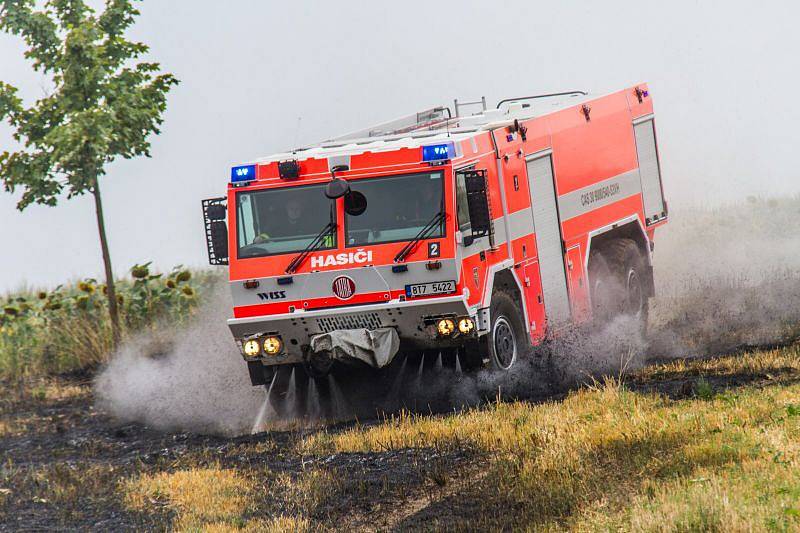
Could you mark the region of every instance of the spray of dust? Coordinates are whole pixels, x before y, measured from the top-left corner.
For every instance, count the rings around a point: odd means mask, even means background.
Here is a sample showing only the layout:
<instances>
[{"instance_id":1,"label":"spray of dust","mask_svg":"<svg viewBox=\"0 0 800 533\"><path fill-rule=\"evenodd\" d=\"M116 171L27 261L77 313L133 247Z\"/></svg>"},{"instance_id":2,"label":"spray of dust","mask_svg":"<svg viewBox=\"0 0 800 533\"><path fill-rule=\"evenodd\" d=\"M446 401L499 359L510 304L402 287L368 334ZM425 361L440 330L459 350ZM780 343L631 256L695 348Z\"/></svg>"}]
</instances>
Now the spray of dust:
<instances>
[{"instance_id":1,"label":"spray of dust","mask_svg":"<svg viewBox=\"0 0 800 533\"><path fill-rule=\"evenodd\" d=\"M671 215L671 222L657 235L654 262L658 297L652 301L650 351L653 357L700 356L723 353L744 346L789 342L800 334L800 306L796 305L800 291L800 234L796 231L800 213L800 196L764 200L751 197L740 204L704 210L698 209L677 211Z\"/></svg>"},{"instance_id":2,"label":"spray of dust","mask_svg":"<svg viewBox=\"0 0 800 533\"><path fill-rule=\"evenodd\" d=\"M631 322L621 317L599 331L578 328L556 338L519 362L511 372L462 372L460 361L443 365L441 355L428 355L415 366L399 363L395 374L382 383L371 378L356 385L331 379L328 400L334 404L334 419L360 418L398 409L445 410L473 405L498 397L546 398L575 384L604 375L618 375L654 360L722 353L744 346L786 342L799 336L800 328L800 234L795 230L800 214L800 197L763 200L752 198L740 204L712 209L698 208L672 211L669 225L658 230L654 256L657 296L651 303L649 335L645 339ZM221 288L205 305L195 324L182 331L155 332L129 342L114 358L96 382L98 405L122 420L142 422L160 429L234 434L269 429L277 421L263 387L251 387L246 369L224 323L231 305L225 288ZM309 389L289 391L290 403L305 391L312 407L321 401L311 383ZM163 342L163 338L181 339L174 343Z\"/></svg>"},{"instance_id":3,"label":"spray of dust","mask_svg":"<svg viewBox=\"0 0 800 533\"><path fill-rule=\"evenodd\" d=\"M788 343L800 337L800 306L796 305L800 294L800 236L795 229L800 215L800 196L766 200L751 197L738 204L711 209L697 208L676 210L670 213L670 223L657 230L653 260L657 296L650 301L650 316L648 333L645 339L633 324L620 317L601 331L577 331L551 342L546 355L552 358L552 379L567 384L604 375L619 375L651 362L680 357L701 357L726 353L746 347Z\"/></svg>"},{"instance_id":4,"label":"spray of dust","mask_svg":"<svg viewBox=\"0 0 800 533\"><path fill-rule=\"evenodd\" d=\"M126 343L97 378L95 385L98 406L122 421L141 422L160 430L182 430L230 435L248 432L251 428L255 415L264 402L265 390L251 386L247 370L226 326L231 304L226 287L219 286L206 302L193 324L181 329L159 329L140 336Z\"/></svg>"}]
</instances>

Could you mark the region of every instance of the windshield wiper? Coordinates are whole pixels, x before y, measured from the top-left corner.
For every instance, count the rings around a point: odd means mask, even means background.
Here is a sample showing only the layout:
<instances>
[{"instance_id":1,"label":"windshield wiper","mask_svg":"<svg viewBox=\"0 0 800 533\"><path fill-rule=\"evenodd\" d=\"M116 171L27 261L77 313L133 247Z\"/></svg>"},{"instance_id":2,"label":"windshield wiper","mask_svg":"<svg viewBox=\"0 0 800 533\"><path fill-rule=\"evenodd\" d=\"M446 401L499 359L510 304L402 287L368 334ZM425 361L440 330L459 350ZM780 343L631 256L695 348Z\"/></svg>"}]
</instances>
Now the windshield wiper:
<instances>
[{"instance_id":1,"label":"windshield wiper","mask_svg":"<svg viewBox=\"0 0 800 533\"><path fill-rule=\"evenodd\" d=\"M426 238L441 224L445 217L445 213L441 209L420 231L394 258L394 262L401 262L415 249L419 242Z\"/></svg>"},{"instance_id":2,"label":"windshield wiper","mask_svg":"<svg viewBox=\"0 0 800 533\"><path fill-rule=\"evenodd\" d=\"M316 236L308 246L298 255L293 259L286 269L285 272L290 274L295 272L302 264L311 253L321 247L328 235L334 233L338 225L334 221L330 221Z\"/></svg>"}]
</instances>

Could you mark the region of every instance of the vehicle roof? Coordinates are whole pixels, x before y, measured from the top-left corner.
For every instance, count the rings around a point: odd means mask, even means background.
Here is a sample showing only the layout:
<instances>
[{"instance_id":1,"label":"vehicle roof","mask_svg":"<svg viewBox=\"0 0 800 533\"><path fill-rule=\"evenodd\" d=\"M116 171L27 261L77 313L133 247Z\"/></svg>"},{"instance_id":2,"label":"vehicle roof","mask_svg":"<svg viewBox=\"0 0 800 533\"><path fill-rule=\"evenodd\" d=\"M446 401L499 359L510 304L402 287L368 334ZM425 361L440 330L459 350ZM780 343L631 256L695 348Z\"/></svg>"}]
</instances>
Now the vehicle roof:
<instances>
[{"instance_id":1,"label":"vehicle roof","mask_svg":"<svg viewBox=\"0 0 800 533\"><path fill-rule=\"evenodd\" d=\"M535 100L529 103L523 99L507 101L500 109L489 109L473 114L449 118L436 122L416 125L409 121L409 117L419 116L434 110L449 110L449 108L441 106L384 123L373 127L337 137L308 146L274 154L256 159L251 162L260 164L291 159L303 160L311 158L324 158L359 154L366 152L392 151L403 148L414 148L440 141L462 141L495 129L508 126L515 120L525 120L546 115L600 97L587 94L576 94ZM406 126L402 131L391 131L392 126L402 124Z\"/></svg>"}]
</instances>

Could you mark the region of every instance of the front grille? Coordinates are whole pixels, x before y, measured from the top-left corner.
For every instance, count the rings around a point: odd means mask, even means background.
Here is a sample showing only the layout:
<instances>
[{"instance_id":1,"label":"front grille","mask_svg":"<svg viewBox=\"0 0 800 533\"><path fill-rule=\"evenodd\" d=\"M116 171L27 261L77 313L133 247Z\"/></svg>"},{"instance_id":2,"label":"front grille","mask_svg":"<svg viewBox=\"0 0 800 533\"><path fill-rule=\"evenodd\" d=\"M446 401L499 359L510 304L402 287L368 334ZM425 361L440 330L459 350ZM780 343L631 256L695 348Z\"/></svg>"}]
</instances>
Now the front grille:
<instances>
[{"instance_id":1,"label":"front grille","mask_svg":"<svg viewBox=\"0 0 800 533\"><path fill-rule=\"evenodd\" d=\"M344 330L365 328L368 329L375 329L383 327L378 313L366 313L343 315L321 318L316 319L319 330L323 332L328 332L336 330Z\"/></svg>"}]
</instances>

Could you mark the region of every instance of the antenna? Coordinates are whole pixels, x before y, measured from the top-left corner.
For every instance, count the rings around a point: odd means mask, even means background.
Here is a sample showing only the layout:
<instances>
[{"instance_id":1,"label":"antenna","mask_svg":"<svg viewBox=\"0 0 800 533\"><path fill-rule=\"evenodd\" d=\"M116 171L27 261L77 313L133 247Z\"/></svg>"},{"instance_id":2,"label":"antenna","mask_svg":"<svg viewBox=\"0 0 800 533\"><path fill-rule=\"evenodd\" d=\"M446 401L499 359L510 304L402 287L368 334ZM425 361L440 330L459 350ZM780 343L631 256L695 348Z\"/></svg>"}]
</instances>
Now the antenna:
<instances>
[{"instance_id":1,"label":"antenna","mask_svg":"<svg viewBox=\"0 0 800 533\"><path fill-rule=\"evenodd\" d=\"M296 123L296 127L294 139L292 145L294 147L298 146L298 142L299 134L302 118L303 117L299 116L298 115Z\"/></svg>"}]
</instances>

